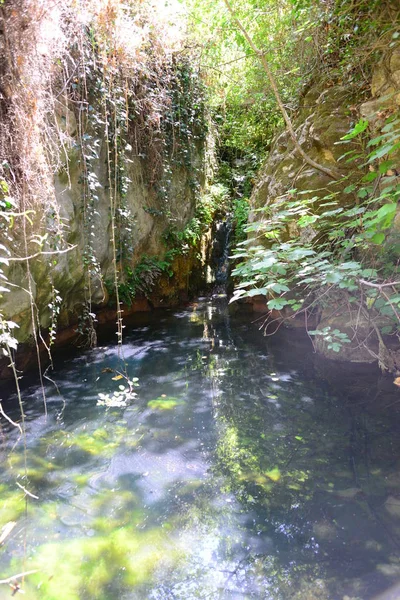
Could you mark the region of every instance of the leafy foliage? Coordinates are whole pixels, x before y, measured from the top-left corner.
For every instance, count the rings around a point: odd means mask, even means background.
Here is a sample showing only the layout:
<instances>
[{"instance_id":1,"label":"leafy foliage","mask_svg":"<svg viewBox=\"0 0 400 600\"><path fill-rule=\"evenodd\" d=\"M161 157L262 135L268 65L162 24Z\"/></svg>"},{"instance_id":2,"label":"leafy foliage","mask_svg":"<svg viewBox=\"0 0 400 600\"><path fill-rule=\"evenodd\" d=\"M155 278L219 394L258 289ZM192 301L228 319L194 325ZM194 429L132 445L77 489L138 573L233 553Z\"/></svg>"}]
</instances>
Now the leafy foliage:
<instances>
[{"instance_id":1,"label":"leafy foliage","mask_svg":"<svg viewBox=\"0 0 400 600\"><path fill-rule=\"evenodd\" d=\"M275 79L279 81L280 93L286 107L295 111L302 92L317 78L328 83L343 79L363 89L370 74L370 65L378 56L375 40L380 36L388 46L397 32L395 10L390 2L362 0L356 3L340 0L317 2L313 0L295 0L280 2L273 0L235 0L231 3L235 13L267 60ZM222 0L185 0L193 17L192 24L193 35L197 43L201 40L200 63L206 74L214 120L218 126L223 160L227 152L232 158L242 158L255 154L260 158L264 156L276 128L282 122L273 95L257 57L252 53L243 35L233 23Z\"/></svg>"},{"instance_id":2,"label":"leafy foliage","mask_svg":"<svg viewBox=\"0 0 400 600\"><path fill-rule=\"evenodd\" d=\"M181 253L186 253L191 248L195 248L199 242L203 234L212 223L217 210L222 211L226 210L228 203L228 190L222 183L217 183L209 186L207 190L199 196L194 216L188 223L183 230L179 230L172 224L165 233L164 237L167 247L172 248Z\"/></svg>"},{"instance_id":3,"label":"leafy foliage","mask_svg":"<svg viewBox=\"0 0 400 600\"><path fill-rule=\"evenodd\" d=\"M154 286L162 274L172 276L173 272L171 268L174 256L173 252L167 252L164 258L152 257L144 255L135 267L126 264L122 277L120 275L118 286L120 301L131 306L133 298L139 295L148 296L151 292ZM112 281L107 280L106 285L110 295L113 296L114 290L114 285Z\"/></svg>"},{"instance_id":4,"label":"leafy foliage","mask_svg":"<svg viewBox=\"0 0 400 600\"><path fill-rule=\"evenodd\" d=\"M233 245L235 246L246 239L246 227L250 208L248 198L237 198L232 201L233 222L234 226Z\"/></svg>"},{"instance_id":5,"label":"leafy foliage","mask_svg":"<svg viewBox=\"0 0 400 600\"><path fill-rule=\"evenodd\" d=\"M318 305L325 305L334 297L337 304L339 291L345 306L353 303L373 319L386 318L384 333L399 329L399 296L397 291L399 270L398 260L399 240L392 228L400 198L400 187L394 168L394 158L400 147L400 119L392 114L386 121L378 135L368 141L365 146L360 137L366 134L368 122L361 119L343 139L343 143L361 142L342 158L361 170L359 180L354 182L343 180L331 184L328 189L305 191L290 190L271 205L260 209L263 219L247 226L248 239L239 244L233 256L241 261L232 273L240 280L232 300L262 294L269 297L267 305L269 309L281 310L286 307L296 312L309 310ZM338 351L340 344L348 342L337 332L319 331L317 335L324 335L334 351Z\"/></svg>"},{"instance_id":6,"label":"leafy foliage","mask_svg":"<svg viewBox=\"0 0 400 600\"><path fill-rule=\"evenodd\" d=\"M228 202L227 189L221 184L210 185L207 191L198 196L195 214L181 231L171 222L163 237L167 251L161 256L142 256L138 263L134 266L128 263L123 264L123 271L120 276L118 289L121 301L129 305L135 297L142 295L148 297L161 276L165 275L170 278L174 276L174 261L179 256L185 255L192 251L197 252L202 235L210 226L217 210L221 210ZM109 294L113 295L113 283L107 280L106 284Z\"/></svg>"}]
</instances>

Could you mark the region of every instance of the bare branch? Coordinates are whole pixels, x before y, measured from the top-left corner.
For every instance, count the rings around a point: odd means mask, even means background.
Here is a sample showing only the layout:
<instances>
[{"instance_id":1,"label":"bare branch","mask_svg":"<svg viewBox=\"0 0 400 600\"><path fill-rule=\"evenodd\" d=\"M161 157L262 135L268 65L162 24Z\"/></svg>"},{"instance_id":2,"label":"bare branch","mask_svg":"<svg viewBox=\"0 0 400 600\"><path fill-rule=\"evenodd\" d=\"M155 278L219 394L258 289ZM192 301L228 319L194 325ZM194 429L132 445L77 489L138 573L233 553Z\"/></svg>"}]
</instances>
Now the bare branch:
<instances>
[{"instance_id":1,"label":"bare branch","mask_svg":"<svg viewBox=\"0 0 400 600\"><path fill-rule=\"evenodd\" d=\"M76 248L77 244L73 245L75 246L71 246L63 250L53 251L41 251L32 255L25 257L12 257L5 259L9 262L13 261L14 262L21 262L25 261L41 256L55 255L59 255L64 254Z\"/></svg>"},{"instance_id":2,"label":"bare branch","mask_svg":"<svg viewBox=\"0 0 400 600\"><path fill-rule=\"evenodd\" d=\"M380 289L386 287L391 287L398 286L400 285L400 281L396 282L387 283L381 284L377 284L363 280L364 279L359 279L359 282L364 285L375 288Z\"/></svg>"},{"instance_id":3,"label":"bare branch","mask_svg":"<svg viewBox=\"0 0 400 600\"><path fill-rule=\"evenodd\" d=\"M11 583L15 580L23 577L27 575L33 574L38 572L38 570L30 570L32 571L28 571L20 573L19 573L9 578L0 580L0 584L6 584Z\"/></svg>"},{"instance_id":4,"label":"bare branch","mask_svg":"<svg viewBox=\"0 0 400 600\"><path fill-rule=\"evenodd\" d=\"M34 499L39 499L39 497L30 492L23 486L17 482L16 483L16 484L19 488L25 492L25 494L33 498Z\"/></svg>"},{"instance_id":5,"label":"bare branch","mask_svg":"<svg viewBox=\"0 0 400 600\"><path fill-rule=\"evenodd\" d=\"M22 434L23 432L21 426L17 423L15 422L5 413L1 403L0 401L0 413L10 424L19 429L20 433Z\"/></svg>"}]
</instances>

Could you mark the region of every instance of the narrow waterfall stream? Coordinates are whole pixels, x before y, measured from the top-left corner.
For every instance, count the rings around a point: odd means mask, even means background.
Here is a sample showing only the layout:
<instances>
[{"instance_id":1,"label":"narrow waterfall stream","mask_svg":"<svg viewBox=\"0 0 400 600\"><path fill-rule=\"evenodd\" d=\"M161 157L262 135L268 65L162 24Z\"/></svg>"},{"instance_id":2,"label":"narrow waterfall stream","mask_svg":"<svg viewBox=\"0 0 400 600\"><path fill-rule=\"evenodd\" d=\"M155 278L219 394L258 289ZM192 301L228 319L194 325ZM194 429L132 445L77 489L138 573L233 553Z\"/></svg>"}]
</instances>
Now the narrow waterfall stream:
<instances>
[{"instance_id":1,"label":"narrow waterfall stream","mask_svg":"<svg viewBox=\"0 0 400 600\"><path fill-rule=\"evenodd\" d=\"M25 597L36 600L153 600L230 599L313 600L373 599L400 579L400 407L396 386L368 367L356 375L353 371L316 362L305 344L292 334L266 341L251 324L249 314L230 315L224 302L200 301L183 310L142 315L134 328L126 333L123 349L128 377L138 377L137 399L115 406L98 405L99 398L115 393L125 381L114 373L121 368L116 345L105 345L59 363L52 375L60 394L49 384L47 391L49 416L45 418L39 389L34 384L23 392L27 427L26 454L28 481L24 477L24 453L18 430L3 422L1 441L2 470L0 522L16 524L0 549L0 577L4 579L26 570ZM9 587L0 585L0 598L10 597ZM24 493L18 483L30 492L25 506Z\"/></svg>"},{"instance_id":2,"label":"narrow waterfall stream","mask_svg":"<svg viewBox=\"0 0 400 600\"><path fill-rule=\"evenodd\" d=\"M222 295L226 295L229 276L230 273L229 264L230 238L232 230L232 224L229 218L227 220L218 222L216 228L214 239L211 259L211 263L213 267L215 282L213 293L215 296Z\"/></svg>"}]
</instances>

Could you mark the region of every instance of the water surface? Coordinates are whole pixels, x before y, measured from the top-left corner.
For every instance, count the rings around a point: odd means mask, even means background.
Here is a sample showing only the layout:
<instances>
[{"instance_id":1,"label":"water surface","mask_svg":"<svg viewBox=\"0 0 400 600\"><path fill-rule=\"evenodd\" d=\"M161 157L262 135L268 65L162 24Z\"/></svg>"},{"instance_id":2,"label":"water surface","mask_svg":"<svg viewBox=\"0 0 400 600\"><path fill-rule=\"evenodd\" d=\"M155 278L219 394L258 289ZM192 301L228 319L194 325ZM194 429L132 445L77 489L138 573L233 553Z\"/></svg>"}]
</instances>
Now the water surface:
<instances>
[{"instance_id":1,"label":"water surface","mask_svg":"<svg viewBox=\"0 0 400 600\"><path fill-rule=\"evenodd\" d=\"M1 441L0 527L12 521L17 524L0 549L0 578L35 569L24 581L25 597L36 600L213 599L333 600L374 598L400 580L400 395L396 387L371 367L358 370L317 362L310 348L293 333L267 340L259 334L249 315L230 316L223 300L197 302L184 310L143 316L140 324L126 331L122 360L115 345L105 345L59 363L52 375L59 391L50 383L47 388L48 416L44 416L40 390L34 385L24 391L27 435L26 452L17 431L2 420ZM118 408L99 405L99 395L111 395L127 382L117 372L138 378L137 398ZM1 585L0 598L10 597L9 587ZM35 497L27 496L18 484Z\"/></svg>"}]
</instances>

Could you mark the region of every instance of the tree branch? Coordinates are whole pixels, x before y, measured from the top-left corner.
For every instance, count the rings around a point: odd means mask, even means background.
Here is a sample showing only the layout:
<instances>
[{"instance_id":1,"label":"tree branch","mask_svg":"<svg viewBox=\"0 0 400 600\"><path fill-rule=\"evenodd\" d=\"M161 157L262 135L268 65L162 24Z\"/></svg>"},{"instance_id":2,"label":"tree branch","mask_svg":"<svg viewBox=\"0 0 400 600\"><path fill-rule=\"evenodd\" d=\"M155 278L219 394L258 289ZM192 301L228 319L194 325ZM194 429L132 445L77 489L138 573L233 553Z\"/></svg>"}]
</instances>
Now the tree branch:
<instances>
[{"instance_id":1,"label":"tree branch","mask_svg":"<svg viewBox=\"0 0 400 600\"><path fill-rule=\"evenodd\" d=\"M78 245L73 245L63 250L51 251L40 251L32 255L24 257L3 257L9 262L21 262L29 260L35 258L39 256L55 255L59 255L64 254L76 248L77 246Z\"/></svg>"},{"instance_id":2,"label":"tree branch","mask_svg":"<svg viewBox=\"0 0 400 600\"><path fill-rule=\"evenodd\" d=\"M400 281L388 283L380 284L376 284L366 281L362 279L359 279L359 282L364 285L375 288L380 289L386 287L392 287L400 285Z\"/></svg>"}]
</instances>

